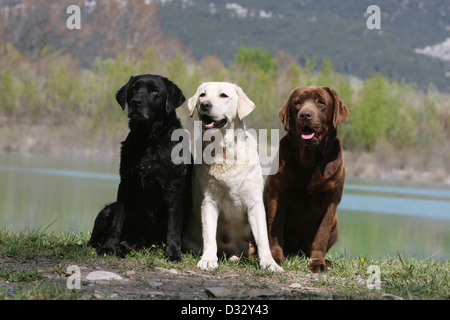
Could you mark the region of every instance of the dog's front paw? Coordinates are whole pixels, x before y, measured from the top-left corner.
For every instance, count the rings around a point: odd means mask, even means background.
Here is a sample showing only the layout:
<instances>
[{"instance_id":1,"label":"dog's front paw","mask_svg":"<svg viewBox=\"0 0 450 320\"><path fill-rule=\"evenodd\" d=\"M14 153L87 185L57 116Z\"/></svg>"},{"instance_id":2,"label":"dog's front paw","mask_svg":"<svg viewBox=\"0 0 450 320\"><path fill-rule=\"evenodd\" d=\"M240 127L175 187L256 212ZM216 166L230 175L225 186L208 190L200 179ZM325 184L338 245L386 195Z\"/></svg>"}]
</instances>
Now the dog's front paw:
<instances>
[{"instance_id":1,"label":"dog's front paw","mask_svg":"<svg viewBox=\"0 0 450 320\"><path fill-rule=\"evenodd\" d=\"M213 259L207 259L203 258L198 262L197 267L198 268L202 270L213 270L217 268L218 268L218 260L217 258Z\"/></svg>"},{"instance_id":2,"label":"dog's front paw","mask_svg":"<svg viewBox=\"0 0 450 320\"><path fill-rule=\"evenodd\" d=\"M260 263L260 267L263 269L268 269L269 271L276 272L284 272L283 268L276 263L273 259L269 259L271 260L261 260Z\"/></svg>"},{"instance_id":3,"label":"dog's front paw","mask_svg":"<svg viewBox=\"0 0 450 320\"><path fill-rule=\"evenodd\" d=\"M273 258L278 265L280 265L283 263L284 259L283 249L278 245L271 247L271 254Z\"/></svg>"},{"instance_id":4,"label":"dog's front paw","mask_svg":"<svg viewBox=\"0 0 450 320\"><path fill-rule=\"evenodd\" d=\"M334 265L332 261L325 259L316 259L318 260L313 260L310 264L308 268L308 270L312 272L312 273L316 273L323 272L327 271L329 267L333 267Z\"/></svg>"},{"instance_id":5,"label":"dog's front paw","mask_svg":"<svg viewBox=\"0 0 450 320\"><path fill-rule=\"evenodd\" d=\"M182 262L181 252L179 249L172 247L167 247L166 250L165 254L165 258L167 261L177 263Z\"/></svg>"},{"instance_id":6,"label":"dog's front paw","mask_svg":"<svg viewBox=\"0 0 450 320\"><path fill-rule=\"evenodd\" d=\"M96 250L98 256L113 256L115 253L116 252L115 247L106 246L102 246Z\"/></svg>"}]
</instances>

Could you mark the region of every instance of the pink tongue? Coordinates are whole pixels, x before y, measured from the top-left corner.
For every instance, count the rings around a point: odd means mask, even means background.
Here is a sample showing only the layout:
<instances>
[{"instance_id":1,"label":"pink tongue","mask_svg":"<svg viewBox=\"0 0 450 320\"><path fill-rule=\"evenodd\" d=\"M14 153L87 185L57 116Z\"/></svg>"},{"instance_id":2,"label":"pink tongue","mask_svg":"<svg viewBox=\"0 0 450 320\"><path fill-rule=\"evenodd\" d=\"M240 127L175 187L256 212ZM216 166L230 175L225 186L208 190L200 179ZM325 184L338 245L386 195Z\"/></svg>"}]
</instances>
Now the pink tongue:
<instances>
[{"instance_id":1,"label":"pink tongue","mask_svg":"<svg viewBox=\"0 0 450 320\"><path fill-rule=\"evenodd\" d=\"M204 124L204 126L209 128L214 127L214 122L212 122L208 124Z\"/></svg>"},{"instance_id":2,"label":"pink tongue","mask_svg":"<svg viewBox=\"0 0 450 320\"><path fill-rule=\"evenodd\" d=\"M301 137L306 140L312 139L313 138L315 133L310 133L312 134L302 134Z\"/></svg>"}]
</instances>

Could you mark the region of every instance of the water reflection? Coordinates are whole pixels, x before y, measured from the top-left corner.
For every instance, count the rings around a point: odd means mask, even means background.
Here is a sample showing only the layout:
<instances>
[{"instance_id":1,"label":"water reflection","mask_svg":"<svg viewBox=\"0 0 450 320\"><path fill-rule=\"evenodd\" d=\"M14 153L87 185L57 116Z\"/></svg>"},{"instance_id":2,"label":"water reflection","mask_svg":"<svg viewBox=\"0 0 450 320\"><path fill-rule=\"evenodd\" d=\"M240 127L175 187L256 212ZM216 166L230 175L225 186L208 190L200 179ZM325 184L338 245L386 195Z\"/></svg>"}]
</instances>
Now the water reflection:
<instances>
[{"instance_id":1,"label":"water reflection","mask_svg":"<svg viewBox=\"0 0 450 320\"><path fill-rule=\"evenodd\" d=\"M419 217L426 217L434 219L441 219L450 220L450 201L436 200L429 200L409 198L391 197L375 195L365 195L346 193L344 193L339 209L344 210L363 212L368 212L401 215Z\"/></svg>"},{"instance_id":2,"label":"water reflection","mask_svg":"<svg viewBox=\"0 0 450 320\"><path fill-rule=\"evenodd\" d=\"M420 184L354 179L348 179L341 204L338 208L340 239L331 251L370 257L400 254L448 259L450 255L450 186L439 184ZM96 215L102 207L115 199L119 180L118 171L118 160L108 162L94 161L86 159L60 159L41 156L26 157L8 154L0 156L0 226L18 230L44 228L51 225L51 230L71 230L85 232L91 231Z\"/></svg>"}]
</instances>

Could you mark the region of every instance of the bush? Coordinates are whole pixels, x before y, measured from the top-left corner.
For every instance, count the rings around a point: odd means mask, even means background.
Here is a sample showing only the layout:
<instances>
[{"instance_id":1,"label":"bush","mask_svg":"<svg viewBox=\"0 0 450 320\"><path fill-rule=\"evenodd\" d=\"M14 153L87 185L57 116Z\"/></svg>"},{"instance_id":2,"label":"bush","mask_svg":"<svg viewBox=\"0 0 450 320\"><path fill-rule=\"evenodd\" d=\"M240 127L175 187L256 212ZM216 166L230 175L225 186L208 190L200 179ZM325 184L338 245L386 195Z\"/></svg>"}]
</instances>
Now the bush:
<instances>
[{"instance_id":1,"label":"bush","mask_svg":"<svg viewBox=\"0 0 450 320\"><path fill-rule=\"evenodd\" d=\"M392 152L391 159L420 149L423 154L422 165L426 167L435 156L448 159L449 150L443 147L450 136L450 109L448 97L431 88L427 93L417 91L412 85L400 84L381 74L374 74L364 81L348 77L333 71L332 61L324 58L319 65L315 58L305 58L302 66L287 53L280 53L276 56L262 49L240 46L235 56L235 60L228 68L215 56L210 56L198 63L179 53L163 56L150 46L139 59L125 52L116 57L104 59L97 58L91 69L81 69L72 57L51 52L34 62L20 54L10 45L5 45L8 49L0 59L0 64L3 68L0 74L0 115L3 123L15 124L57 126L85 126L86 142L99 133L106 134L116 131L118 126L123 127L125 117L115 99L115 93L133 75L144 73L155 73L165 75L179 85L187 99L194 94L198 85L205 81L227 81L237 83L256 105L255 111L246 119L248 127L269 129L276 128L284 130L278 116L278 111L294 88L311 85L328 86L335 89L349 109L350 115L348 121L339 127L339 133L345 149ZM184 123L190 123L187 107L182 107L177 111ZM405 161L391 161L403 166Z\"/></svg>"}]
</instances>

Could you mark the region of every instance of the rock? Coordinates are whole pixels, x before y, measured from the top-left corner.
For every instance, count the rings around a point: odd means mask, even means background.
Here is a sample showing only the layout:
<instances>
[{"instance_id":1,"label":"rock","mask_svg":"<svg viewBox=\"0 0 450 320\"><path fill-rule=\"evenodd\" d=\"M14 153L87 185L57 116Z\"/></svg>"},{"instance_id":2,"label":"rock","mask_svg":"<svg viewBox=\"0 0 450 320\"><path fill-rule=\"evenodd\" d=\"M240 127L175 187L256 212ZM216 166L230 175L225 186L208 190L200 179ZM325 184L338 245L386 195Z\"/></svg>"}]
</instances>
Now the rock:
<instances>
[{"instance_id":1,"label":"rock","mask_svg":"<svg viewBox=\"0 0 450 320\"><path fill-rule=\"evenodd\" d=\"M273 296L276 294L270 290L266 289L252 289L247 292L247 295L250 297L256 298L257 297L266 297Z\"/></svg>"},{"instance_id":2,"label":"rock","mask_svg":"<svg viewBox=\"0 0 450 320\"><path fill-rule=\"evenodd\" d=\"M105 297L104 293L100 291L96 290L95 289L94 294L95 298L98 299L104 299Z\"/></svg>"},{"instance_id":3,"label":"rock","mask_svg":"<svg viewBox=\"0 0 450 320\"><path fill-rule=\"evenodd\" d=\"M360 276L358 276L357 279L357 283L360 285L366 285L366 283L365 279L364 279Z\"/></svg>"},{"instance_id":4,"label":"rock","mask_svg":"<svg viewBox=\"0 0 450 320\"><path fill-rule=\"evenodd\" d=\"M94 272L90 272L86 277L86 280L91 281L99 281L104 280L108 281L113 280L122 280L122 277L119 275L112 272L106 271L92 271Z\"/></svg>"},{"instance_id":5,"label":"rock","mask_svg":"<svg viewBox=\"0 0 450 320\"><path fill-rule=\"evenodd\" d=\"M302 287L300 283L293 283L289 285L289 288L294 289L301 289Z\"/></svg>"},{"instance_id":6,"label":"rock","mask_svg":"<svg viewBox=\"0 0 450 320\"><path fill-rule=\"evenodd\" d=\"M187 273L194 275L198 275L200 274L194 271L187 271Z\"/></svg>"},{"instance_id":7,"label":"rock","mask_svg":"<svg viewBox=\"0 0 450 320\"><path fill-rule=\"evenodd\" d=\"M238 263L240 259L238 256L234 255L230 257L229 260L231 262Z\"/></svg>"},{"instance_id":8,"label":"rock","mask_svg":"<svg viewBox=\"0 0 450 320\"><path fill-rule=\"evenodd\" d=\"M208 287L204 289L206 290L205 291L209 297L216 298L222 298L227 297L231 295L231 293L228 289L221 287Z\"/></svg>"},{"instance_id":9,"label":"rock","mask_svg":"<svg viewBox=\"0 0 450 320\"><path fill-rule=\"evenodd\" d=\"M178 274L178 271L174 269L170 269L169 272L173 274Z\"/></svg>"},{"instance_id":10,"label":"rock","mask_svg":"<svg viewBox=\"0 0 450 320\"><path fill-rule=\"evenodd\" d=\"M152 292L148 292L147 294L153 296L164 296L166 295L162 292L158 291L150 291Z\"/></svg>"},{"instance_id":11,"label":"rock","mask_svg":"<svg viewBox=\"0 0 450 320\"><path fill-rule=\"evenodd\" d=\"M164 284L161 282L155 282L149 281L148 284L153 287L160 287Z\"/></svg>"},{"instance_id":12,"label":"rock","mask_svg":"<svg viewBox=\"0 0 450 320\"><path fill-rule=\"evenodd\" d=\"M382 297L389 300L404 300L403 298L392 294L383 294Z\"/></svg>"}]
</instances>

